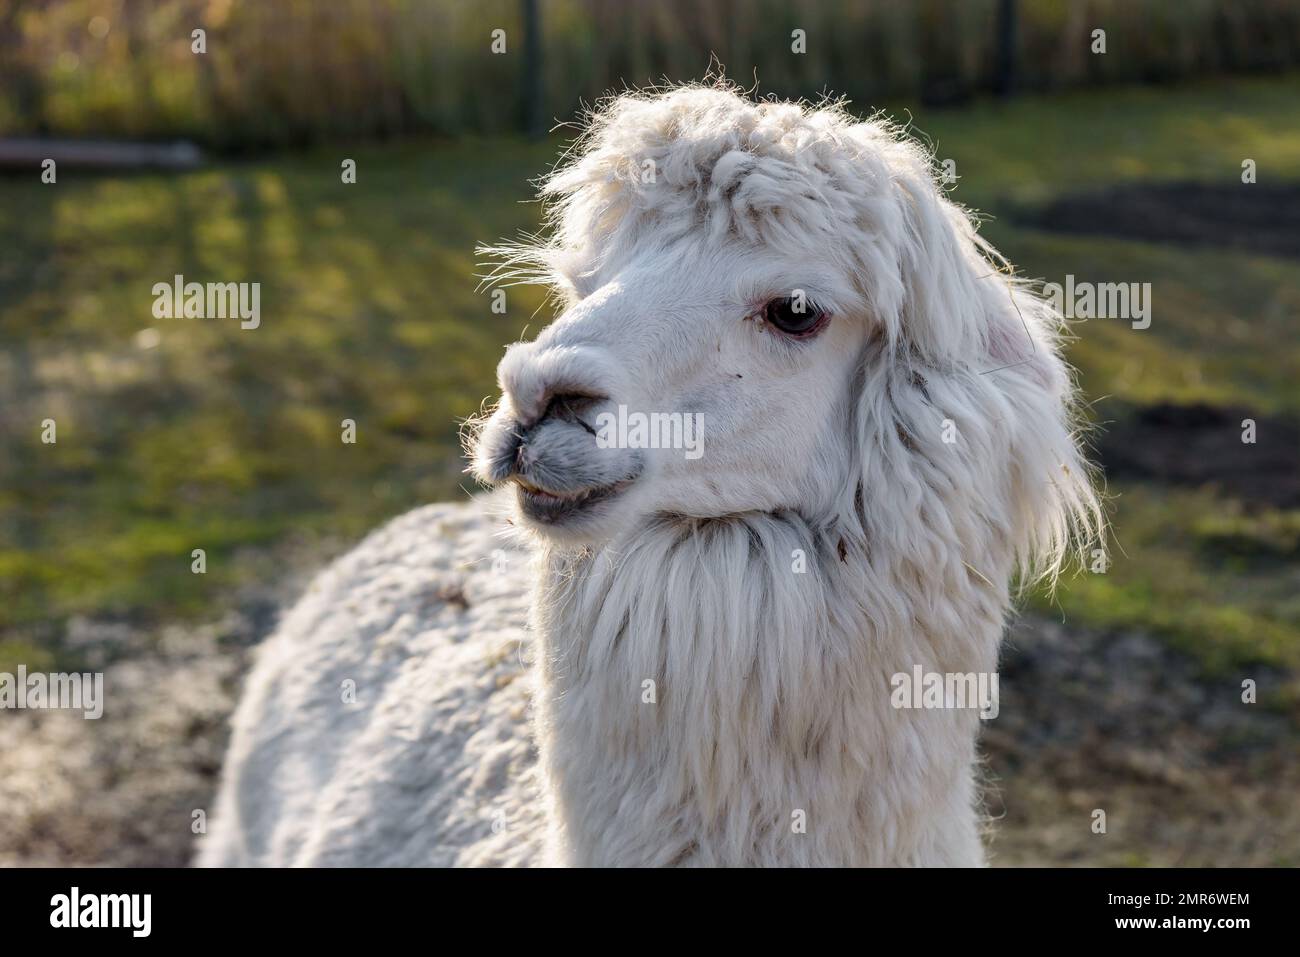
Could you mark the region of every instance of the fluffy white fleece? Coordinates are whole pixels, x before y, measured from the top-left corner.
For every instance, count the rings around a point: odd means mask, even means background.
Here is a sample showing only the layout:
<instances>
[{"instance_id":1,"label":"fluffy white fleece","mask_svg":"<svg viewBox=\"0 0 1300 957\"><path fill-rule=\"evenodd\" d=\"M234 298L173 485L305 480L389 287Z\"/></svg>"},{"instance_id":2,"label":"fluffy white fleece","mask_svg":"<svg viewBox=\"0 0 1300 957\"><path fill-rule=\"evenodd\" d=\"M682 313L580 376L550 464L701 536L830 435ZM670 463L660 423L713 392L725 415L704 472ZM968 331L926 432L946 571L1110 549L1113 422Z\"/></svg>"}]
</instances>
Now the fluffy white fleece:
<instances>
[{"instance_id":1,"label":"fluffy white fleece","mask_svg":"<svg viewBox=\"0 0 1300 957\"><path fill-rule=\"evenodd\" d=\"M536 754L527 720L526 554L497 538L481 498L465 505L431 505L406 514L370 535L360 546L320 574L271 638L261 646L233 722L233 735L210 832L200 843L199 864L211 866L385 866L513 865L537 860L546 816L537 787ZM355 684L355 705L343 701L347 681Z\"/></svg>"},{"instance_id":2,"label":"fluffy white fleece","mask_svg":"<svg viewBox=\"0 0 1300 957\"><path fill-rule=\"evenodd\" d=\"M554 228L548 241L504 248L497 278L542 280L557 289L563 313L535 342L513 346L499 368L503 401L472 437L479 478L522 483L503 502L535 565L494 576L484 504L421 510L386 528L325 574L266 647L240 709L213 832L203 863L557 863L623 865L980 865L974 710L898 710L890 705L892 674L994 672L1014 573L1055 575L1071 544L1096 534L1100 514L1072 425L1073 391L1058 345L1060 317L1002 264L936 184L929 155L882 121L859 121L838 107L752 101L728 86L690 86L617 98L602 108L569 159L545 183ZM701 410L709 427L701 460L597 447L585 414L622 403L646 409ZM763 322L761 305L802 288L831 319L815 339L791 340ZM527 511L527 487L597 498L562 522ZM526 725L521 661L531 662L532 737ZM339 684L356 680L358 706L340 706Z\"/></svg>"}]
</instances>

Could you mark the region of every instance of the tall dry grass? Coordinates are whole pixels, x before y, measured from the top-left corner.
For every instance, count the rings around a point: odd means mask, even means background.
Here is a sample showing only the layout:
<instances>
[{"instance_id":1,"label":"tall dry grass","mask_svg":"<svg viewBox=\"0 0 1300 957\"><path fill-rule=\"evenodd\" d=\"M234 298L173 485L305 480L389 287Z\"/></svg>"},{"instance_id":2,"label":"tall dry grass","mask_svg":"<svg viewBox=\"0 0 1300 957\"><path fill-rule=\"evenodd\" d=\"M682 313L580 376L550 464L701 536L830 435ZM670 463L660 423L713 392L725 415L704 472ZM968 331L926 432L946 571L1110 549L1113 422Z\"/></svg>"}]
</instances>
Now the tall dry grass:
<instances>
[{"instance_id":1,"label":"tall dry grass","mask_svg":"<svg viewBox=\"0 0 1300 957\"><path fill-rule=\"evenodd\" d=\"M621 85L701 76L714 53L732 76L747 82L757 74L763 90L785 95L846 94L862 104L903 97L950 103L993 89L998 60L998 0L540 0L543 59L540 76L526 76L521 0L0 0L0 134L34 133L195 138L219 148L266 147L347 136L382 136L420 130L451 134L522 129L529 89L543 89L546 118L570 118L579 103ZM1039 89L1098 83L1166 81L1224 72L1286 69L1300 63L1300 0L1017 0L1016 88ZM493 28L506 30L507 54L495 56L488 48ZM1107 54L1089 53L1091 31L1107 30ZM191 53L191 30L206 29L207 54ZM807 54L791 53L791 31L806 30Z\"/></svg>"}]
</instances>

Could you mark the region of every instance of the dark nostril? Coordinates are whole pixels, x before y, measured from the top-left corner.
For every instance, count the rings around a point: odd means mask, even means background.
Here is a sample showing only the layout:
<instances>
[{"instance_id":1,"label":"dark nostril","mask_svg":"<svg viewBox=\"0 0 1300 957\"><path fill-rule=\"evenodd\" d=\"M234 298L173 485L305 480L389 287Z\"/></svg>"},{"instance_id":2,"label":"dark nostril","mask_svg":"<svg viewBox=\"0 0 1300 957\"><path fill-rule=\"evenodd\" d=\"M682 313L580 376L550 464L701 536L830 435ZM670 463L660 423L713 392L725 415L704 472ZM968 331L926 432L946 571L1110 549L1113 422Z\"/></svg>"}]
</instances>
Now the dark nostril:
<instances>
[{"instance_id":1,"label":"dark nostril","mask_svg":"<svg viewBox=\"0 0 1300 957\"><path fill-rule=\"evenodd\" d=\"M503 479L512 474L526 474L531 464L533 456L529 448L529 442L535 430L548 421L555 420L566 422L579 426L593 436L597 434L592 425L583 418L585 412L606 399L602 396L585 392L563 391L548 394L542 415L531 421L516 417L508 431L508 436L494 456L493 475Z\"/></svg>"},{"instance_id":2,"label":"dark nostril","mask_svg":"<svg viewBox=\"0 0 1300 957\"><path fill-rule=\"evenodd\" d=\"M594 435L594 429L583 419L583 414L608 397L580 392L558 392L549 396L546 407L539 421L544 421L553 418L579 425Z\"/></svg>"}]
</instances>

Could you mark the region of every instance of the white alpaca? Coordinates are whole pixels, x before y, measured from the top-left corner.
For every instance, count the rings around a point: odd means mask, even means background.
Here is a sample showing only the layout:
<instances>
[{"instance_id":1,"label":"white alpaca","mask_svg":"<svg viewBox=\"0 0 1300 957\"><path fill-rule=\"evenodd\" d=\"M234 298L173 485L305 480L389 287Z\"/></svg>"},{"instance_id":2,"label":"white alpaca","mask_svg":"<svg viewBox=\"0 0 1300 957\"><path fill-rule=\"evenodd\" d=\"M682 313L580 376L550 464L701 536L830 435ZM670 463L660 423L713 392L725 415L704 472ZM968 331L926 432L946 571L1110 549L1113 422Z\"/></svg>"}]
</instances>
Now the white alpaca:
<instances>
[{"instance_id":1,"label":"white alpaca","mask_svg":"<svg viewBox=\"0 0 1300 957\"><path fill-rule=\"evenodd\" d=\"M199 859L205 864L972 865L982 864L974 708L897 709L890 702L894 674L995 672L1012 575L1055 574L1074 533L1090 536L1101 524L1087 469L1072 434L1069 374L1058 353L1059 316L1015 280L935 184L929 155L881 121L858 121L838 107L752 101L721 84L618 97L599 111L571 158L546 181L554 232L547 243L500 248L499 278L547 281L563 299L563 314L533 342L509 347L499 369L502 401L473 437L476 476L506 489L468 505L424 507L393 522L325 572L262 650L239 711L214 822ZM609 447L604 427L622 408L624 417L654 412L702 415L702 455L671 448Z\"/></svg>"}]
</instances>

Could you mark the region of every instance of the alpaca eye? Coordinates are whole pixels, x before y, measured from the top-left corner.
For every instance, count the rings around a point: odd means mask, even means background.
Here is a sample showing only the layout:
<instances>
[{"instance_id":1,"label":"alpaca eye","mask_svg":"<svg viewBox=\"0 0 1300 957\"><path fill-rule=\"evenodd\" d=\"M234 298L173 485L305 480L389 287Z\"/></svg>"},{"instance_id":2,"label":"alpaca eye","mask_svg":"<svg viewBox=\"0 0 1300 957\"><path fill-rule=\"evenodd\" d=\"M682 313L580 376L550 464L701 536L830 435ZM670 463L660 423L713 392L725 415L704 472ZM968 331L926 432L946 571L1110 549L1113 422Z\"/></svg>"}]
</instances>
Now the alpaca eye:
<instances>
[{"instance_id":1,"label":"alpaca eye","mask_svg":"<svg viewBox=\"0 0 1300 957\"><path fill-rule=\"evenodd\" d=\"M828 314L805 297L784 297L769 301L764 308L762 314L765 322L785 334L794 338L808 338L821 330L828 320Z\"/></svg>"}]
</instances>

